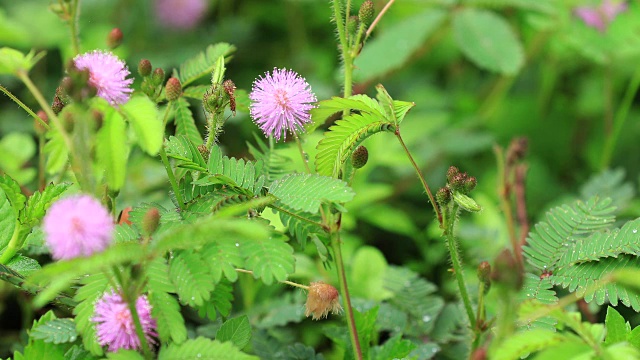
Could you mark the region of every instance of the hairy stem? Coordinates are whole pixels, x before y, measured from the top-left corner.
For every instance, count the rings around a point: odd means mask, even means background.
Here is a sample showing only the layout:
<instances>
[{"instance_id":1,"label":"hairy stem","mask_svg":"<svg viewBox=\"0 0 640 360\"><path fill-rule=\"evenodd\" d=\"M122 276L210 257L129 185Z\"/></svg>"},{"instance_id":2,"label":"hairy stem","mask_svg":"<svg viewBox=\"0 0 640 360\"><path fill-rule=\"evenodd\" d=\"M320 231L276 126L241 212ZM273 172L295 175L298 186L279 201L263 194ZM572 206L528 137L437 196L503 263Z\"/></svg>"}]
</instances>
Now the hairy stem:
<instances>
[{"instance_id":1,"label":"hairy stem","mask_svg":"<svg viewBox=\"0 0 640 360\"><path fill-rule=\"evenodd\" d=\"M76 55L80 53L79 36L79 19L80 9L79 4L80 0L72 0L71 5L71 10L69 22L72 43L74 54Z\"/></svg>"},{"instance_id":2,"label":"hairy stem","mask_svg":"<svg viewBox=\"0 0 640 360\"><path fill-rule=\"evenodd\" d=\"M7 89L1 85L0 86L0 90L23 109L37 121L39 121L42 126L46 129L49 130L49 125L34 112L20 100L15 96Z\"/></svg>"},{"instance_id":3,"label":"hairy stem","mask_svg":"<svg viewBox=\"0 0 640 360\"><path fill-rule=\"evenodd\" d=\"M515 226L515 222L513 218L513 214L510 197L510 188L504 155L502 148L496 145L494 148L497 163L499 184L498 185L498 191L500 202L505 218L509 237L516 260L519 266L522 267L523 262L522 257L521 244L516 235Z\"/></svg>"},{"instance_id":4,"label":"hairy stem","mask_svg":"<svg viewBox=\"0 0 640 360\"><path fill-rule=\"evenodd\" d=\"M476 329L476 320L470 298L466 286L462 264L458 250L457 243L453 232L456 220L456 216L458 209L458 205L454 202L449 216L446 223L445 236L446 237L454 272L458 286L460 294L464 304L465 310L467 314L471 328Z\"/></svg>"},{"instance_id":5,"label":"hairy stem","mask_svg":"<svg viewBox=\"0 0 640 360\"><path fill-rule=\"evenodd\" d=\"M347 13L343 19L340 0L333 0L334 19L336 23L340 46L340 51L343 62L344 70L344 92L343 96L346 98L352 95L352 83L353 59L351 55L347 38L345 23L348 19L348 13L349 9L347 7Z\"/></svg>"},{"instance_id":6,"label":"hairy stem","mask_svg":"<svg viewBox=\"0 0 640 360\"><path fill-rule=\"evenodd\" d=\"M407 147L404 142L401 136L398 128L395 133L396 136L408 157L416 173L419 178L424 189L427 194L435 212L439 223L440 223L441 227L443 226L443 219L434 197L420 169L416 163Z\"/></svg>"},{"instance_id":7,"label":"hairy stem","mask_svg":"<svg viewBox=\"0 0 640 360\"><path fill-rule=\"evenodd\" d=\"M330 234L331 239L331 243L335 256L336 269L339 279L340 286L343 297L351 341L355 360L362 360L363 358L362 352L360 344L353 311L351 304L345 270L341 250L341 241L338 229L333 229Z\"/></svg>"}]
</instances>

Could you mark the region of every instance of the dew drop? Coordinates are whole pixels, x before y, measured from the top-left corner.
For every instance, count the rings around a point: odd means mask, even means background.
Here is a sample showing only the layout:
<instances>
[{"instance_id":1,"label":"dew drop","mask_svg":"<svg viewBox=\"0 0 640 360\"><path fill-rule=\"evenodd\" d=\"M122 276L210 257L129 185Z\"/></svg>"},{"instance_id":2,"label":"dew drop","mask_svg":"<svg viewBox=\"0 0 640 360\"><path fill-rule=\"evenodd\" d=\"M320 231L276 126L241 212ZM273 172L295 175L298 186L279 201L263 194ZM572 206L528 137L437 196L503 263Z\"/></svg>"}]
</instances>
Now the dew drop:
<instances>
[{"instance_id":1,"label":"dew drop","mask_svg":"<svg viewBox=\"0 0 640 360\"><path fill-rule=\"evenodd\" d=\"M637 229L633 229L632 231L635 235L638 231Z\"/></svg>"},{"instance_id":2,"label":"dew drop","mask_svg":"<svg viewBox=\"0 0 640 360\"><path fill-rule=\"evenodd\" d=\"M239 243L235 243L235 246L238 247L241 245Z\"/></svg>"},{"instance_id":3,"label":"dew drop","mask_svg":"<svg viewBox=\"0 0 640 360\"><path fill-rule=\"evenodd\" d=\"M424 315L422 319L422 321L426 323L427 322L431 321L431 316L427 315Z\"/></svg>"}]
</instances>

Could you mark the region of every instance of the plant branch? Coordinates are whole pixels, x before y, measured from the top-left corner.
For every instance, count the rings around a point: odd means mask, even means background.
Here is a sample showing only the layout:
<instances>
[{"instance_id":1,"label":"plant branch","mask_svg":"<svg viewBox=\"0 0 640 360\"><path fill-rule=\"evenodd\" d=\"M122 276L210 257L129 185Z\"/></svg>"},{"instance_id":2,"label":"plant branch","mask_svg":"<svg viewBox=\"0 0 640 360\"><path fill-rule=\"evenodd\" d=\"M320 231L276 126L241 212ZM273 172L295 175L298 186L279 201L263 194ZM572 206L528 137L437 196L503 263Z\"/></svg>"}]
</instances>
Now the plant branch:
<instances>
[{"instance_id":1,"label":"plant branch","mask_svg":"<svg viewBox=\"0 0 640 360\"><path fill-rule=\"evenodd\" d=\"M503 149L497 145L494 145L494 152L496 156L498 175L499 182L497 191L500 199L500 203L504 214L510 240L517 264L521 267L523 262L522 258L520 242L517 238L515 228L515 223L513 218L513 214L510 197L511 192L510 189L510 184L508 180L508 169L506 169L505 159Z\"/></svg>"},{"instance_id":2,"label":"plant branch","mask_svg":"<svg viewBox=\"0 0 640 360\"><path fill-rule=\"evenodd\" d=\"M341 291L345 304L345 308L351 341L353 347L354 357L357 360L362 360L363 358L362 352L360 344L353 311L350 298L344 265L341 250L341 242L338 229L332 229L331 234L330 232L331 243L335 256L336 270L338 274Z\"/></svg>"},{"instance_id":3,"label":"plant branch","mask_svg":"<svg viewBox=\"0 0 640 360\"><path fill-rule=\"evenodd\" d=\"M525 190L525 180L527 171L528 169L526 164L519 164L514 168L515 176L514 189L516 204L516 210L520 227L520 236L519 247L520 249L525 245L527 236L530 228L527 216Z\"/></svg>"},{"instance_id":4,"label":"plant branch","mask_svg":"<svg viewBox=\"0 0 640 360\"><path fill-rule=\"evenodd\" d=\"M366 38L368 38L378 23L391 6L395 1L396 0L389 0L389 1L380 12L374 20L369 27L366 32Z\"/></svg>"},{"instance_id":5,"label":"plant branch","mask_svg":"<svg viewBox=\"0 0 640 360\"><path fill-rule=\"evenodd\" d=\"M42 126L46 129L48 130L50 129L49 125L34 112L20 100L15 96L7 89L1 85L0 86L0 90L23 109L37 121L39 121Z\"/></svg>"},{"instance_id":6,"label":"plant branch","mask_svg":"<svg viewBox=\"0 0 640 360\"><path fill-rule=\"evenodd\" d=\"M426 192L433 207L437 217L438 222L439 222L441 227L444 226L443 221L442 215L437 205L434 197L420 169L414 160L410 152L404 142L400 134L399 128L396 128L395 134L400 143L408 157Z\"/></svg>"},{"instance_id":7,"label":"plant branch","mask_svg":"<svg viewBox=\"0 0 640 360\"><path fill-rule=\"evenodd\" d=\"M292 286L303 289L308 291L309 290L309 286L304 285L293 282L287 280L279 281L279 283L280 283ZM236 268L235 271L241 273L252 274L253 276L254 272L253 271L244 269Z\"/></svg>"},{"instance_id":8,"label":"plant branch","mask_svg":"<svg viewBox=\"0 0 640 360\"><path fill-rule=\"evenodd\" d=\"M329 227L326 225L307 218L294 213L286 209L274 204L269 204L268 206L280 212L287 214L287 215L306 222L319 227L323 229L328 232L329 232Z\"/></svg>"},{"instance_id":9,"label":"plant branch","mask_svg":"<svg viewBox=\"0 0 640 360\"><path fill-rule=\"evenodd\" d=\"M177 182L175 176L168 159L164 147L164 143L160 149L159 154L164 165L166 171L175 196L179 206L180 210L184 210L185 205L183 200L182 195L179 190Z\"/></svg>"}]
</instances>

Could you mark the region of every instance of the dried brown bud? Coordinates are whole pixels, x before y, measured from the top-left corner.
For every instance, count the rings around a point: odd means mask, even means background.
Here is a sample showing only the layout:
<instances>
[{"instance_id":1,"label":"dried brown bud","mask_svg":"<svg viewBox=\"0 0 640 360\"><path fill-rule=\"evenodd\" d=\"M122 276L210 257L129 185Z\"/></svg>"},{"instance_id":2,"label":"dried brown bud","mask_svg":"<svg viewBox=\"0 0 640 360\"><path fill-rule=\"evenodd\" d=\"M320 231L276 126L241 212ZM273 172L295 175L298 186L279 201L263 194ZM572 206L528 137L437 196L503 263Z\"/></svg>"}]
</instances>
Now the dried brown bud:
<instances>
[{"instance_id":1,"label":"dried brown bud","mask_svg":"<svg viewBox=\"0 0 640 360\"><path fill-rule=\"evenodd\" d=\"M451 192L449 188L447 187L443 187L438 190L436 194L436 200L440 207L445 207L451 200Z\"/></svg>"},{"instance_id":2,"label":"dried brown bud","mask_svg":"<svg viewBox=\"0 0 640 360\"><path fill-rule=\"evenodd\" d=\"M470 177L466 179L464 185L464 192L467 194L472 191L476 187L477 183L477 179L474 177Z\"/></svg>"},{"instance_id":3,"label":"dried brown bud","mask_svg":"<svg viewBox=\"0 0 640 360\"><path fill-rule=\"evenodd\" d=\"M202 145L198 145L197 148L200 153L205 161L206 162L208 162L210 154L210 151L205 144L200 144Z\"/></svg>"},{"instance_id":4,"label":"dried brown bud","mask_svg":"<svg viewBox=\"0 0 640 360\"><path fill-rule=\"evenodd\" d=\"M312 315L312 320L318 320L327 317L328 313L338 314L343 310L339 302L339 294L336 288L323 282L312 282L309 287L309 291L306 304L305 305L305 316L309 316Z\"/></svg>"},{"instance_id":5,"label":"dried brown bud","mask_svg":"<svg viewBox=\"0 0 640 360\"><path fill-rule=\"evenodd\" d=\"M119 28L115 28L110 31L110 32L107 37L107 42L106 40L107 45L110 49L114 49L118 47L122 42L123 38L123 34L121 30Z\"/></svg>"},{"instance_id":6,"label":"dried brown bud","mask_svg":"<svg viewBox=\"0 0 640 360\"><path fill-rule=\"evenodd\" d=\"M458 168L454 166L450 166L447 172L447 182L449 183L453 182L454 177L459 174L459 170Z\"/></svg>"}]
</instances>

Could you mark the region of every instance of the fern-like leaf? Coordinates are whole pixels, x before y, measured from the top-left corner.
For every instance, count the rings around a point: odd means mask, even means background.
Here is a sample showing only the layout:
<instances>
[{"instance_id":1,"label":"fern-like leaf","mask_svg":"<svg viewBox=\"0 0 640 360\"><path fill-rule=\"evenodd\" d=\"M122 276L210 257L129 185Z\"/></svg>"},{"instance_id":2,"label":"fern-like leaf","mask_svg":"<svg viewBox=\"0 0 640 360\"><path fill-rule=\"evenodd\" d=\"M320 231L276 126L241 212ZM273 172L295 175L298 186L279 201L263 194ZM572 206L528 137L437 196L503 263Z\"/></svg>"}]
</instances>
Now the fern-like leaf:
<instances>
[{"instance_id":1,"label":"fern-like leaf","mask_svg":"<svg viewBox=\"0 0 640 360\"><path fill-rule=\"evenodd\" d=\"M67 318L63 318L61 319L54 319L40 324L32 329L30 333L30 336L35 339L42 340L56 344L69 342L73 342L77 339L76 325L73 319Z\"/></svg>"},{"instance_id":2,"label":"fern-like leaf","mask_svg":"<svg viewBox=\"0 0 640 360\"><path fill-rule=\"evenodd\" d=\"M166 144L166 148L167 156L180 161L178 166L188 169L199 171L206 171L206 162L197 148L187 137L182 135L180 136L171 136Z\"/></svg>"},{"instance_id":3,"label":"fern-like leaf","mask_svg":"<svg viewBox=\"0 0 640 360\"><path fill-rule=\"evenodd\" d=\"M288 275L294 272L295 259L293 255L293 248L287 243L279 238L269 237L271 238L254 241L247 241L240 243L241 252L246 257L245 262L246 267L253 271L254 277L259 278L267 285L272 284L274 279L277 281L282 281L287 279Z\"/></svg>"},{"instance_id":4,"label":"fern-like leaf","mask_svg":"<svg viewBox=\"0 0 640 360\"><path fill-rule=\"evenodd\" d=\"M191 111L189 108L189 102L183 97L181 97L172 103L175 113L176 135L185 135L193 144L202 144L203 140L197 128Z\"/></svg>"},{"instance_id":5,"label":"fern-like leaf","mask_svg":"<svg viewBox=\"0 0 640 360\"><path fill-rule=\"evenodd\" d=\"M235 50L235 46L225 43L220 43L213 45L209 45L205 51L188 60L181 65L179 71L174 71L174 77L178 78L183 86L184 87L202 77L210 75L219 57L223 56L228 61L231 55Z\"/></svg>"},{"instance_id":6,"label":"fern-like leaf","mask_svg":"<svg viewBox=\"0 0 640 360\"><path fill-rule=\"evenodd\" d=\"M491 359L502 360L512 360L519 359L531 353L565 341L565 337L558 333L544 330L531 330L517 333L511 336L494 349L500 349L491 354Z\"/></svg>"},{"instance_id":7,"label":"fern-like leaf","mask_svg":"<svg viewBox=\"0 0 640 360\"><path fill-rule=\"evenodd\" d=\"M559 266L559 262L572 244L598 230L607 228L614 220L612 213L615 209L610 206L612 200L594 197L585 202L577 201L571 206L565 205L552 209L546 215L546 222L536 223L535 230L530 233L526 245L523 249L526 258L532 265L541 270L552 272Z\"/></svg>"},{"instance_id":8,"label":"fern-like leaf","mask_svg":"<svg viewBox=\"0 0 640 360\"><path fill-rule=\"evenodd\" d=\"M210 298L210 294L214 287L207 265L198 254L190 251L185 250L175 252L171 260L169 274L172 281L175 286L181 302L192 306L201 305Z\"/></svg>"},{"instance_id":9,"label":"fern-like leaf","mask_svg":"<svg viewBox=\"0 0 640 360\"><path fill-rule=\"evenodd\" d=\"M180 312L180 306L177 300L171 295L164 292L160 292L150 291L148 295L148 299L152 307L152 316L157 322L158 335L162 341L167 342L172 339L174 343L181 343L187 339L187 332L183 318Z\"/></svg>"},{"instance_id":10,"label":"fern-like leaf","mask_svg":"<svg viewBox=\"0 0 640 360\"><path fill-rule=\"evenodd\" d=\"M35 225L37 223L41 220L49 206L56 200L68 189L71 184L69 183L63 183L59 184L51 184L44 189L42 193L38 191L31 195L27 201L26 206L22 220L23 224Z\"/></svg>"},{"instance_id":11,"label":"fern-like leaf","mask_svg":"<svg viewBox=\"0 0 640 360\"><path fill-rule=\"evenodd\" d=\"M218 283L222 278L222 273L230 282L235 282L238 276L235 269L240 268L244 266L244 259L240 252L240 244L233 239L229 238L224 239L219 239L213 243L206 245L201 252L202 258L209 267L212 277L211 282Z\"/></svg>"},{"instance_id":12,"label":"fern-like leaf","mask_svg":"<svg viewBox=\"0 0 640 360\"><path fill-rule=\"evenodd\" d=\"M247 145L250 153L256 160L261 162L263 165L256 174L260 175L264 175L266 179L266 185L270 185L274 181L279 179L285 175L291 172L293 162L290 158L280 153L277 148L269 148L254 132L254 137L258 146L255 147L248 142Z\"/></svg>"},{"instance_id":13,"label":"fern-like leaf","mask_svg":"<svg viewBox=\"0 0 640 360\"><path fill-rule=\"evenodd\" d=\"M269 192L280 199L284 204L296 210L300 210L314 214L318 213L320 206L323 201L342 203L350 201L356 195L353 191L346 183L341 180L329 177L310 174L292 174L286 176L272 184L269 189Z\"/></svg>"},{"instance_id":14,"label":"fern-like leaf","mask_svg":"<svg viewBox=\"0 0 640 360\"><path fill-rule=\"evenodd\" d=\"M83 286L78 289L74 298L78 303L73 312L75 316L76 328L77 332L82 335L84 347L93 354L99 356L103 354L102 348L97 341L97 337L95 325L91 320L95 312L95 302L109 289L109 281L104 274L100 273L99 274L91 275L82 279Z\"/></svg>"},{"instance_id":15,"label":"fern-like leaf","mask_svg":"<svg viewBox=\"0 0 640 360\"><path fill-rule=\"evenodd\" d=\"M298 241L299 244L304 248L306 245L307 239L314 234L322 233L323 231L322 227L317 224L321 224L321 217L319 214L305 213L298 212L283 205L284 206L278 208L281 221L286 228L289 234ZM311 221L302 220L307 219Z\"/></svg>"},{"instance_id":16,"label":"fern-like leaf","mask_svg":"<svg viewBox=\"0 0 640 360\"><path fill-rule=\"evenodd\" d=\"M318 152L316 156L316 170L319 175L337 177L341 170L342 166L358 145L368 137L377 133L385 131L391 132L395 132L396 128L394 124L375 114L369 113L362 113L360 114L352 114L340 120L336 121L334 125L330 127L318 144L317 147Z\"/></svg>"},{"instance_id":17,"label":"fern-like leaf","mask_svg":"<svg viewBox=\"0 0 640 360\"><path fill-rule=\"evenodd\" d=\"M19 211L23 209L25 205L27 199L22 193L19 185L14 179L9 176L5 174L5 175L0 176L0 187L11 204L11 205L17 218L18 217Z\"/></svg>"},{"instance_id":18,"label":"fern-like leaf","mask_svg":"<svg viewBox=\"0 0 640 360\"><path fill-rule=\"evenodd\" d=\"M172 344L161 349L157 359L162 360L176 360L199 359L199 358L211 360L258 360L258 357L243 353L230 342L221 343L221 342L200 337L185 342L182 344Z\"/></svg>"},{"instance_id":19,"label":"fern-like leaf","mask_svg":"<svg viewBox=\"0 0 640 360\"><path fill-rule=\"evenodd\" d=\"M321 125L327 118L336 113L351 110L357 110L357 111L371 114L381 119L385 117L385 112L383 107L373 99L365 95L355 95L348 98L334 97L328 100L324 100L319 102L317 107L311 110L310 112L313 123L317 124L316 126Z\"/></svg>"},{"instance_id":20,"label":"fern-like leaf","mask_svg":"<svg viewBox=\"0 0 640 360\"><path fill-rule=\"evenodd\" d=\"M529 273L525 275L523 287L521 293L523 300L528 299L536 299L543 304L555 304L558 300L555 291L551 289L553 285L548 276L544 276L540 277Z\"/></svg>"},{"instance_id":21,"label":"fern-like leaf","mask_svg":"<svg viewBox=\"0 0 640 360\"><path fill-rule=\"evenodd\" d=\"M220 184L233 187L238 192L251 196L256 195L260 193L265 183L265 177L258 174L263 165L260 161L256 163L242 159L230 158L222 155L221 149L215 145L211 150L207 166L207 170L210 175L199 180L193 183L200 185Z\"/></svg>"},{"instance_id":22,"label":"fern-like leaf","mask_svg":"<svg viewBox=\"0 0 640 360\"><path fill-rule=\"evenodd\" d=\"M608 283L600 286L596 283L615 270L627 268L636 268L640 267L640 258L628 255L622 255L617 258L605 258L598 261L594 261L561 268L548 278L552 283L566 288L570 291L584 296L585 301L590 302L595 299L597 304L602 305L608 299L613 306L617 305L619 301L637 311L640 311L640 296L635 293L630 293L624 286L613 283Z\"/></svg>"}]
</instances>

